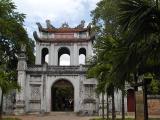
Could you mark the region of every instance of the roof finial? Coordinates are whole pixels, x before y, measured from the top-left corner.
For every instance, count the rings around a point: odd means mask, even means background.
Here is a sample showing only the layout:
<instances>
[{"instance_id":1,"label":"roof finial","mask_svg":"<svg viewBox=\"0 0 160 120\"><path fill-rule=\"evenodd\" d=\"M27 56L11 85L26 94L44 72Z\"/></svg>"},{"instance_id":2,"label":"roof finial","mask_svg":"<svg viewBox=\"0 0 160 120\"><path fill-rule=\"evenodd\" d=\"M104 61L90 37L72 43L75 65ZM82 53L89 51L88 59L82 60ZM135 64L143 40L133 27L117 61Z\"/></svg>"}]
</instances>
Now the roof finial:
<instances>
[{"instance_id":1,"label":"roof finial","mask_svg":"<svg viewBox=\"0 0 160 120\"><path fill-rule=\"evenodd\" d=\"M62 28L69 28L69 26L67 22L64 22L61 27Z\"/></svg>"},{"instance_id":2,"label":"roof finial","mask_svg":"<svg viewBox=\"0 0 160 120\"><path fill-rule=\"evenodd\" d=\"M39 30L42 30L43 29L42 25L38 22L36 23L37 25Z\"/></svg>"},{"instance_id":3,"label":"roof finial","mask_svg":"<svg viewBox=\"0 0 160 120\"><path fill-rule=\"evenodd\" d=\"M48 29L52 29L55 28L53 25L52 26L50 20L46 20L46 25Z\"/></svg>"},{"instance_id":4,"label":"roof finial","mask_svg":"<svg viewBox=\"0 0 160 120\"><path fill-rule=\"evenodd\" d=\"M84 28L85 24L85 21L83 20L81 20L81 23L76 27L74 28L80 28L80 29Z\"/></svg>"}]
</instances>

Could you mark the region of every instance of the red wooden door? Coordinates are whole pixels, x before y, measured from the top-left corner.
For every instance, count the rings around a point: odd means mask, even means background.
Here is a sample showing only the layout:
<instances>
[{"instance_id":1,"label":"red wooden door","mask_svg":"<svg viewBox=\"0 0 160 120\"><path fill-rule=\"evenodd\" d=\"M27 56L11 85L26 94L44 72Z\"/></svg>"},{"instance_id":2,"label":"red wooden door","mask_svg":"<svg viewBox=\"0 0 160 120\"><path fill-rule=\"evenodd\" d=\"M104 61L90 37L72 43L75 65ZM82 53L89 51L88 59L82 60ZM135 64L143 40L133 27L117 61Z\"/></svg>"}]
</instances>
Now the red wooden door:
<instances>
[{"instance_id":1,"label":"red wooden door","mask_svg":"<svg viewBox=\"0 0 160 120\"><path fill-rule=\"evenodd\" d=\"M128 112L134 112L135 110L135 97L134 90L130 89L127 91L127 108Z\"/></svg>"}]
</instances>

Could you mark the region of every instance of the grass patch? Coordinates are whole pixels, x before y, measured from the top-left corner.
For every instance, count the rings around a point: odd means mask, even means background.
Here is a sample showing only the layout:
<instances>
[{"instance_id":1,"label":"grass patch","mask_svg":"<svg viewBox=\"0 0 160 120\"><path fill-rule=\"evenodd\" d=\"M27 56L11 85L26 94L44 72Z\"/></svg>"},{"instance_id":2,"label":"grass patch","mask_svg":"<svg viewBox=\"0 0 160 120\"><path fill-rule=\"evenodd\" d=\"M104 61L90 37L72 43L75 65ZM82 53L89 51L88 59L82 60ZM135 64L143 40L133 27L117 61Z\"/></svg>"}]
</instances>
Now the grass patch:
<instances>
[{"instance_id":1,"label":"grass patch","mask_svg":"<svg viewBox=\"0 0 160 120\"><path fill-rule=\"evenodd\" d=\"M160 120L160 118L149 118L149 120ZM93 119L89 119L92 120L104 120L101 118L95 118ZM127 118L124 120L136 120L133 118ZM117 118L116 120L121 120L121 118ZM106 120L113 120L111 119L103 119Z\"/></svg>"},{"instance_id":2,"label":"grass patch","mask_svg":"<svg viewBox=\"0 0 160 120\"><path fill-rule=\"evenodd\" d=\"M22 119L16 118L2 118L2 120L20 120Z\"/></svg>"},{"instance_id":3,"label":"grass patch","mask_svg":"<svg viewBox=\"0 0 160 120\"><path fill-rule=\"evenodd\" d=\"M101 118L95 118L93 119L89 119L92 120L104 120ZM127 118L124 120L135 120L132 118ZM117 118L116 120L121 120L121 118ZM103 119L106 120L113 120L111 119Z\"/></svg>"}]
</instances>

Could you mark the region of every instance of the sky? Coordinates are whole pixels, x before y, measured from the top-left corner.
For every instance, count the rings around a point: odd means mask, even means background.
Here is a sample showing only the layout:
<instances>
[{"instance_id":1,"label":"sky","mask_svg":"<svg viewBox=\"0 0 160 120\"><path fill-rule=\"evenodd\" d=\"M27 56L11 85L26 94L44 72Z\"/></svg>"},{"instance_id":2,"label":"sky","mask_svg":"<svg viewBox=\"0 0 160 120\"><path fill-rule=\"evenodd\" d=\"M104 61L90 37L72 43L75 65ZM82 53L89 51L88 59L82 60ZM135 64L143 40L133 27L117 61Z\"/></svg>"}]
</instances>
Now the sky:
<instances>
[{"instance_id":1,"label":"sky","mask_svg":"<svg viewBox=\"0 0 160 120\"><path fill-rule=\"evenodd\" d=\"M17 10L18 12L26 14L26 18L24 24L25 29L26 29L29 36L29 37L33 38L33 32L38 30L36 23L36 22L40 22L44 28L45 27L46 27L45 21L48 19L50 20L52 25L56 27L60 27L62 24L62 23L66 22L70 25L69 26L73 27L77 26L80 22L81 20L85 20L86 22L86 26L91 22L90 11L94 10L96 7L96 3L100 1L101 0L13 0L13 1L17 7ZM65 55L63 60L62 58L62 64L64 65L69 63L67 61L70 59L66 56ZM83 63L82 61L84 61L84 56L82 60L82 58L80 58L80 62Z\"/></svg>"},{"instance_id":2,"label":"sky","mask_svg":"<svg viewBox=\"0 0 160 120\"><path fill-rule=\"evenodd\" d=\"M26 17L24 25L30 37L32 37L32 33L36 30L37 30L36 22L40 22L45 28L45 20L49 19L51 21L52 25L56 27L60 27L62 23L66 22L72 27L73 27L79 24L81 20L85 20L86 22L86 26L90 21L91 23L90 11L94 10L96 6L96 3L101 0L13 0L13 1L17 7L19 13L20 12L26 14Z\"/></svg>"}]
</instances>

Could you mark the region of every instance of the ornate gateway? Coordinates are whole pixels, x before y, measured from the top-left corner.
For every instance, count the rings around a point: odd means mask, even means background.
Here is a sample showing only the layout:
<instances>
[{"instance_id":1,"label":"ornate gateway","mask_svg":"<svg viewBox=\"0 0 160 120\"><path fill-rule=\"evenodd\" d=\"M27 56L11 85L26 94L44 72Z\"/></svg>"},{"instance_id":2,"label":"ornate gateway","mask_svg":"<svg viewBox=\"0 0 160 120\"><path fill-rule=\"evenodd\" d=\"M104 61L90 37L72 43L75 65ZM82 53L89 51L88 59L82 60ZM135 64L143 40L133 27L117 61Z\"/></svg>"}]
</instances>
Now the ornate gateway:
<instances>
[{"instance_id":1,"label":"ornate gateway","mask_svg":"<svg viewBox=\"0 0 160 120\"><path fill-rule=\"evenodd\" d=\"M34 32L33 34L36 41L36 58L35 65L29 66L26 62L25 48L24 46L19 56L18 67L17 66L18 72L18 81L22 89L21 92L16 94L16 105L15 114L21 114L31 112L40 112L63 111L70 111L79 112L83 114L92 114L98 112L98 99L95 90L96 84L97 84L95 79L87 79L86 76L87 65L85 64L83 65L79 64L79 57L82 53L85 57L85 62L92 54L92 43L94 39L94 36L91 31L91 26L84 27L84 21L81 21L80 25L72 29L67 23L62 24L61 28L57 28L53 27L48 19L46 22L46 28L43 28L40 23L37 23L39 32ZM66 54L70 56L70 63L68 66L64 66L60 63L62 54Z\"/></svg>"}]
</instances>

